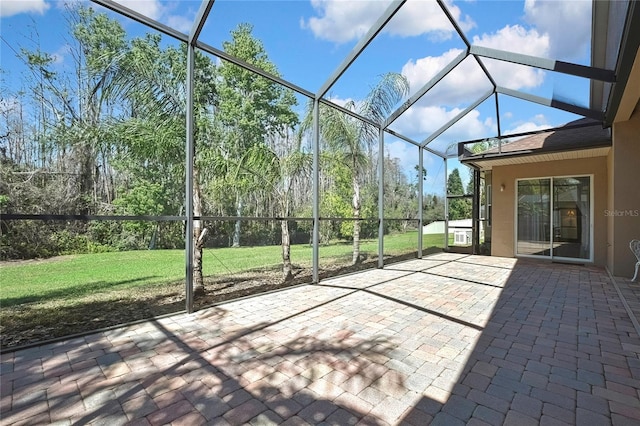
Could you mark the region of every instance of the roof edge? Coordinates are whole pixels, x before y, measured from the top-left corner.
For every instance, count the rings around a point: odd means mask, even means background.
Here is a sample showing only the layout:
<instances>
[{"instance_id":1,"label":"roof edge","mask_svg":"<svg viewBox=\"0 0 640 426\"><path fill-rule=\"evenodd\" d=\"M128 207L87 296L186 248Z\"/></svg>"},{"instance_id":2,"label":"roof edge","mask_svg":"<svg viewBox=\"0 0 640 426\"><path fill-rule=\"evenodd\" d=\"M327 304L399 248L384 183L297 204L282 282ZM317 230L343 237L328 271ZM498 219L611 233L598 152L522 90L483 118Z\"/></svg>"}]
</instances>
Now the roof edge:
<instances>
[{"instance_id":1,"label":"roof edge","mask_svg":"<svg viewBox=\"0 0 640 426\"><path fill-rule=\"evenodd\" d=\"M640 6L637 1L630 1L625 22L616 68L617 81L614 85L608 99L604 122L605 126L610 127L615 120L633 68L640 45L640 31L636 30L640 27Z\"/></svg>"}]
</instances>

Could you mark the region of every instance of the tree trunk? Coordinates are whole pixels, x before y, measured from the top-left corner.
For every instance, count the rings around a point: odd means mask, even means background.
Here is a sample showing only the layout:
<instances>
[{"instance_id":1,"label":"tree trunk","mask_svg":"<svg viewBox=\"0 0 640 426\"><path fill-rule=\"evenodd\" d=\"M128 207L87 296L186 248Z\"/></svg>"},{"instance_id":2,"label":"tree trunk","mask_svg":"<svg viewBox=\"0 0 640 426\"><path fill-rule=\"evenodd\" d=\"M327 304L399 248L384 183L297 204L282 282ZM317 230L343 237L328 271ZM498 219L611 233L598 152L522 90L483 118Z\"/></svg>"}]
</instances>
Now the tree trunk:
<instances>
[{"instance_id":1,"label":"tree trunk","mask_svg":"<svg viewBox=\"0 0 640 426\"><path fill-rule=\"evenodd\" d=\"M91 148L89 142L79 142L75 148L78 161L78 181L80 199L84 199L84 197L89 197L92 201L94 198L94 172L95 168ZM86 201L83 201L80 211L81 214L90 214L92 210Z\"/></svg>"},{"instance_id":2,"label":"tree trunk","mask_svg":"<svg viewBox=\"0 0 640 426\"><path fill-rule=\"evenodd\" d=\"M352 262L354 265L360 262L360 220L359 222L360 214L360 186L356 176L354 174L353 181L353 215L354 219L353 234L353 255Z\"/></svg>"},{"instance_id":3,"label":"tree trunk","mask_svg":"<svg viewBox=\"0 0 640 426\"><path fill-rule=\"evenodd\" d=\"M240 247L240 240L241 224L241 220L236 220L233 237L233 242L232 247ZM241 198L238 194L237 198L236 211L236 216L242 216L242 209L243 207Z\"/></svg>"},{"instance_id":4,"label":"tree trunk","mask_svg":"<svg viewBox=\"0 0 640 426\"><path fill-rule=\"evenodd\" d=\"M206 234L206 229L203 229L202 221L198 219L199 220L194 220L193 229L194 246L193 261L193 275L194 295L196 296L204 294L204 285L202 265L202 258L203 250ZM201 192L199 182L199 171L194 164L193 173L193 210L194 216L202 216L202 203Z\"/></svg>"},{"instance_id":5,"label":"tree trunk","mask_svg":"<svg viewBox=\"0 0 640 426\"><path fill-rule=\"evenodd\" d=\"M282 248L283 270L283 281L290 281L293 277L292 270L292 266L290 256L290 237L288 225L288 220L281 220L282 242Z\"/></svg>"}]
</instances>

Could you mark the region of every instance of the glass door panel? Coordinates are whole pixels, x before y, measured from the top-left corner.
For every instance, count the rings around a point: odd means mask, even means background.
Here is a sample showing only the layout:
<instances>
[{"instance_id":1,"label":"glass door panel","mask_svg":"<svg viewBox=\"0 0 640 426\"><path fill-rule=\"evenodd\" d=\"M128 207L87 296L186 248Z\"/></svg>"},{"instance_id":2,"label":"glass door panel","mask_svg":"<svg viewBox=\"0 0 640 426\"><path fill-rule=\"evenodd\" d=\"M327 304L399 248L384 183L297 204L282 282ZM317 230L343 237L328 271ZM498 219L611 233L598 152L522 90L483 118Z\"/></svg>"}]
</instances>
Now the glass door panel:
<instances>
[{"instance_id":1,"label":"glass door panel","mask_svg":"<svg viewBox=\"0 0 640 426\"><path fill-rule=\"evenodd\" d=\"M524 255L551 256L551 199L550 195L551 179L531 179L529 180L519 180L517 186L517 254Z\"/></svg>"},{"instance_id":2,"label":"glass door panel","mask_svg":"<svg viewBox=\"0 0 640 426\"><path fill-rule=\"evenodd\" d=\"M569 177L567 178L553 178L553 185L553 256L565 258L590 259L591 226L590 183L590 177Z\"/></svg>"}]
</instances>

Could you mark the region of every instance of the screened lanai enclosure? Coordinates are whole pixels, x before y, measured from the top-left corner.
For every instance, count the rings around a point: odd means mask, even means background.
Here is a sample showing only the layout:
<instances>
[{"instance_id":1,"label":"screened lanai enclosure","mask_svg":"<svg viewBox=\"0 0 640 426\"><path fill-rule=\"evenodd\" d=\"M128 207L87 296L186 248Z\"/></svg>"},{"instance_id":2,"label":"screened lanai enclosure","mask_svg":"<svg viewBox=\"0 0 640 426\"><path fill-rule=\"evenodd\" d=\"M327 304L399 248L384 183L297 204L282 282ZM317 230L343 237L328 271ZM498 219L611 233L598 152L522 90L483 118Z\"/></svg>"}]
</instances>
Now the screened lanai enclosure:
<instances>
[{"instance_id":1,"label":"screened lanai enclosure","mask_svg":"<svg viewBox=\"0 0 640 426\"><path fill-rule=\"evenodd\" d=\"M596 85L606 97L617 80L613 70L593 65L592 1L319 1L83 1L61 4L44 1L2 1L2 84L0 134L0 185L3 348L56 337L63 331L67 334L202 306L302 282L319 282L325 277L445 250L491 254L491 183L488 176L460 161L461 156L500 150L521 138L586 117L601 128L611 118L590 104L589 93ZM614 56L621 40L607 40ZM627 8L628 2L611 2L613 8ZM27 337L11 337L10 329Z\"/></svg>"}]
</instances>

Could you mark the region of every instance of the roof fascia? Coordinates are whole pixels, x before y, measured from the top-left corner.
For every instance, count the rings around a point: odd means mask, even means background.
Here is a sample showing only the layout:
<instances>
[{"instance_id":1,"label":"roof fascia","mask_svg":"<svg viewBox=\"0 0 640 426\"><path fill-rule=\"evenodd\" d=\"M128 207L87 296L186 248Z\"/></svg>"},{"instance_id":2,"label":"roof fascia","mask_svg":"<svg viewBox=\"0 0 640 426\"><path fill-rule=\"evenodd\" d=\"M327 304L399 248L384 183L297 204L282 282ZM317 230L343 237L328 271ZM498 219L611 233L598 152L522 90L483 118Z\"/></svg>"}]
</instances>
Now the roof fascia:
<instances>
[{"instance_id":1,"label":"roof fascia","mask_svg":"<svg viewBox=\"0 0 640 426\"><path fill-rule=\"evenodd\" d=\"M393 0L380 18L373 24L365 35L357 44L329 78L321 87L315 95L318 99L323 97L348 68L372 41L404 4L407 0Z\"/></svg>"},{"instance_id":2,"label":"roof fascia","mask_svg":"<svg viewBox=\"0 0 640 426\"><path fill-rule=\"evenodd\" d=\"M524 151L513 153L507 153L499 154L489 157L475 158L471 157L463 158L457 157L460 163L468 166L471 165L483 170L487 170L482 164L497 160L506 160L520 158L528 158L537 157L542 155L555 154L563 152L579 152L583 153L588 151L592 151L611 147L611 145L598 145L596 146L590 146L586 148L575 148L559 150L555 151L551 150L543 152L528 151ZM537 162L541 162L544 160L538 160ZM512 163L516 165L520 163Z\"/></svg>"},{"instance_id":3,"label":"roof fascia","mask_svg":"<svg viewBox=\"0 0 640 426\"><path fill-rule=\"evenodd\" d=\"M477 168L479 164L495 160L509 159L513 158L532 157L547 154L569 152L594 150L612 147L611 143L608 144L594 145L586 147L580 147L551 150L526 150L515 152L488 154L486 156L478 157L468 157L464 158L457 157L462 164L474 164Z\"/></svg>"},{"instance_id":4,"label":"roof fascia","mask_svg":"<svg viewBox=\"0 0 640 426\"><path fill-rule=\"evenodd\" d=\"M475 143L482 142L488 139L500 139L517 138L545 133L555 132L559 131L575 129L586 127L598 126L598 127L602 128L602 124L599 122L587 122L589 123L569 124L557 127L550 128L517 133L491 137L482 138L458 142L464 145Z\"/></svg>"},{"instance_id":5,"label":"roof fascia","mask_svg":"<svg viewBox=\"0 0 640 426\"><path fill-rule=\"evenodd\" d=\"M604 119L605 125L609 126L613 124L617 117L622 99L627 89L627 84L631 74L640 46L640 19L640 6L637 1L630 1L628 7L624 30L616 68L616 72L618 79L610 92ZM633 106L630 111L624 111L624 115L630 115L633 110ZM625 121L623 116L621 121Z\"/></svg>"},{"instance_id":6,"label":"roof fascia","mask_svg":"<svg viewBox=\"0 0 640 426\"><path fill-rule=\"evenodd\" d=\"M469 48L471 54L473 55L516 64L523 65L589 79L610 82L615 82L615 75L613 71L595 67L591 67L567 62L548 59L505 51L474 45Z\"/></svg>"}]
</instances>

